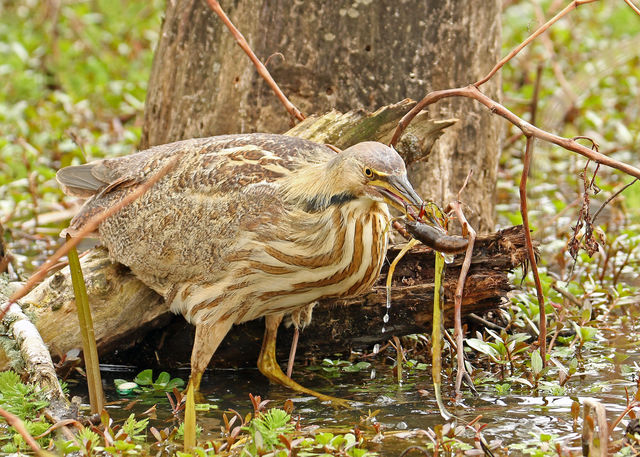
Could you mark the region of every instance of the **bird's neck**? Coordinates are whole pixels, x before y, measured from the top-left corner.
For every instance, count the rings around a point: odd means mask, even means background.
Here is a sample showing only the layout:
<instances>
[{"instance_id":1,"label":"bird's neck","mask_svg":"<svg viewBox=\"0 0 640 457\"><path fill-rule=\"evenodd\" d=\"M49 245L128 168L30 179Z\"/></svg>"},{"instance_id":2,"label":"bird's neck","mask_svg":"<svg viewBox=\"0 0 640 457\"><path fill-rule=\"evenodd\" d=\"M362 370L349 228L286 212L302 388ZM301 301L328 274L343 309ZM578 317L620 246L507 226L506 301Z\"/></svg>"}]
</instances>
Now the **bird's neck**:
<instances>
[{"instance_id":1,"label":"bird's neck","mask_svg":"<svg viewBox=\"0 0 640 457\"><path fill-rule=\"evenodd\" d=\"M307 165L297 170L287 177L282 188L285 195L285 199L307 212L312 213L321 212L332 207L340 207L359 198L353 191L356 183L352 183L343 168L341 161L335 159L325 163Z\"/></svg>"}]
</instances>

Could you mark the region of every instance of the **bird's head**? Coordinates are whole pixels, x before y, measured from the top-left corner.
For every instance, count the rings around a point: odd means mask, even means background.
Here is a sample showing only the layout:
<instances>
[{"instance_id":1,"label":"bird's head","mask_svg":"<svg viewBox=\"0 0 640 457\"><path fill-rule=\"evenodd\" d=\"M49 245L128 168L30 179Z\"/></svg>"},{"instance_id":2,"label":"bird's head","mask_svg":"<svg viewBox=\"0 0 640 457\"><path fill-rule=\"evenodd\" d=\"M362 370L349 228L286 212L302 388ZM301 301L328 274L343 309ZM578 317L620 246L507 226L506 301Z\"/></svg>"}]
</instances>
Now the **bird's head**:
<instances>
[{"instance_id":1,"label":"bird's head","mask_svg":"<svg viewBox=\"0 0 640 457\"><path fill-rule=\"evenodd\" d=\"M302 167L286 179L283 187L287 199L302 207L305 211L315 213L326 209L334 205L338 206L357 199L367 199L371 201L386 203L416 218L416 214L423 202L414 190L408 180L404 161L393 148L377 142L362 142L346 149L327 162L321 162Z\"/></svg>"},{"instance_id":2,"label":"bird's head","mask_svg":"<svg viewBox=\"0 0 640 457\"><path fill-rule=\"evenodd\" d=\"M339 182L335 183L336 188L342 188L343 192L351 193L358 198L368 198L372 200L386 203L398 209L402 212L413 212L422 205L423 201L417 194L408 180L405 164L403 160L394 148L378 142L369 141L360 143L350 147L345 150L329 163L330 169L335 168L331 174Z\"/></svg>"}]
</instances>

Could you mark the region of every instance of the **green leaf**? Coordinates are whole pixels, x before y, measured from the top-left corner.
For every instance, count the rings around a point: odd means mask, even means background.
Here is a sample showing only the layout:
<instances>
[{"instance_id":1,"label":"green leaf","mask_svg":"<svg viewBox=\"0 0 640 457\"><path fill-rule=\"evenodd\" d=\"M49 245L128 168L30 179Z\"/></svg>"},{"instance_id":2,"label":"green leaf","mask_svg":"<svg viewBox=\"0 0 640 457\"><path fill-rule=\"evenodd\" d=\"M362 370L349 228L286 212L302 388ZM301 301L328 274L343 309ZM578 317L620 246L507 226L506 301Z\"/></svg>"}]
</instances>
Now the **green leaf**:
<instances>
[{"instance_id":1,"label":"green leaf","mask_svg":"<svg viewBox=\"0 0 640 457\"><path fill-rule=\"evenodd\" d=\"M500 354L493 347L487 343L479 339L475 338L470 338L465 341L471 348L486 355L487 355L497 362L500 358Z\"/></svg>"},{"instance_id":2,"label":"green leaf","mask_svg":"<svg viewBox=\"0 0 640 457\"><path fill-rule=\"evenodd\" d=\"M598 331L598 329L593 327L580 327L580 336L583 342L587 342L593 340L595 337Z\"/></svg>"},{"instance_id":3,"label":"green leaf","mask_svg":"<svg viewBox=\"0 0 640 457\"><path fill-rule=\"evenodd\" d=\"M368 369L371 365L369 362L366 362L362 361L355 364L343 367L342 370L345 372L357 372Z\"/></svg>"},{"instance_id":4,"label":"green leaf","mask_svg":"<svg viewBox=\"0 0 640 457\"><path fill-rule=\"evenodd\" d=\"M155 384L163 385L166 386L169 382L171 378L169 374L169 373L162 371L155 382Z\"/></svg>"},{"instance_id":5,"label":"green leaf","mask_svg":"<svg viewBox=\"0 0 640 457\"><path fill-rule=\"evenodd\" d=\"M335 436L331 433L327 432L324 433L316 434L315 439L316 443L323 446L329 444L334 437Z\"/></svg>"},{"instance_id":6,"label":"green leaf","mask_svg":"<svg viewBox=\"0 0 640 457\"><path fill-rule=\"evenodd\" d=\"M536 349L531 355L531 369L535 377L539 377L542 372L543 367L543 363L542 359L540 355L539 349Z\"/></svg>"},{"instance_id":7,"label":"green leaf","mask_svg":"<svg viewBox=\"0 0 640 457\"><path fill-rule=\"evenodd\" d=\"M185 381L183 379L179 378L172 378L167 384L165 388L165 390L170 391L172 391L174 387L177 388L183 387L185 385Z\"/></svg>"},{"instance_id":8,"label":"green leaf","mask_svg":"<svg viewBox=\"0 0 640 457\"><path fill-rule=\"evenodd\" d=\"M357 441L355 435L351 433L348 433L344 435L345 443L345 449L347 449L355 445Z\"/></svg>"},{"instance_id":9,"label":"green leaf","mask_svg":"<svg viewBox=\"0 0 640 457\"><path fill-rule=\"evenodd\" d=\"M127 382L123 380L116 380L113 382L118 381L123 381L125 382L116 383L116 388L119 393L123 393L124 394L129 393L138 388L139 387L137 383L133 382Z\"/></svg>"},{"instance_id":10,"label":"green leaf","mask_svg":"<svg viewBox=\"0 0 640 457\"><path fill-rule=\"evenodd\" d=\"M141 372L134 378L134 382L135 382L140 385L145 386L149 386L153 384L152 374L153 374L151 369L146 369Z\"/></svg>"},{"instance_id":11,"label":"green leaf","mask_svg":"<svg viewBox=\"0 0 640 457\"><path fill-rule=\"evenodd\" d=\"M365 449L359 448L353 448L349 449L347 453L350 457L363 457L369 452Z\"/></svg>"}]
</instances>

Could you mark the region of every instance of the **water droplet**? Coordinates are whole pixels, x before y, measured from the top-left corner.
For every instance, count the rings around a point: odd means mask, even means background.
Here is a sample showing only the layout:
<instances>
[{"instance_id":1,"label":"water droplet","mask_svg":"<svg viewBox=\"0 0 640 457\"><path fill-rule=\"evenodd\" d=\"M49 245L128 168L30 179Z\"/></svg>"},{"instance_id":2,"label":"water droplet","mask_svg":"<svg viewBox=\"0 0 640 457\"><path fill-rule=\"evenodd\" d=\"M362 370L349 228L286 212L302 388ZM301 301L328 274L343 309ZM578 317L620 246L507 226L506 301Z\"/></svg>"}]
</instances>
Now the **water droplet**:
<instances>
[{"instance_id":1,"label":"water droplet","mask_svg":"<svg viewBox=\"0 0 640 457\"><path fill-rule=\"evenodd\" d=\"M386 332L386 328L383 326L381 330L381 333L385 333Z\"/></svg>"},{"instance_id":2,"label":"water droplet","mask_svg":"<svg viewBox=\"0 0 640 457\"><path fill-rule=\"evenodd\" d=\"M378 354L380 349L380 344L376 343L373 348L373 354Z\"/></svg>"},{"instance_id":3,"label":"water droplet","mask_svg":"<svg viewBox=\"0 0 640 457\"><path fill-rule=\"evenodd\" d=\"M372 369L370 375L370 379L375 379L376 375L376 370L374 369L376 368Z\"/></svg>"},{"instance_id":4,"label":"water droplet","mask_svg":"<svg viewBox=\"0 0 640 457\"><path fill-rule=\"evenodd\" d=\"M454 259L455 259L455 255L451 254L443 254L444 258L444 262L447 264L449 264L453 263Z\"/></svg>"},{"instance_id":5,"label":"water droplet","mask_svg":"<svg viewBox=\"0 0 640 457\"><path fill-rule=\"evenodd\" d=\"M383 322L386 323L390 322L389 321L389 314L385 314L383 318Z\"/></svg>"}]
</instances>

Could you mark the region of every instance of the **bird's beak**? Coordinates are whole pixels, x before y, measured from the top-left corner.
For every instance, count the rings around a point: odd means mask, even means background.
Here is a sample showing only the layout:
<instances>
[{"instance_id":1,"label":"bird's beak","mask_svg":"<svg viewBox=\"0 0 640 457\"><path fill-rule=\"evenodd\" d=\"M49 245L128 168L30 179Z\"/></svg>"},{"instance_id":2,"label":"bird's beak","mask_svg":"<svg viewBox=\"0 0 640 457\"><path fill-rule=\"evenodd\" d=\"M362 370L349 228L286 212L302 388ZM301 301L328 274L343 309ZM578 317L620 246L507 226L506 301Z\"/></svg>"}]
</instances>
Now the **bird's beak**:
<instances>
[{"instance_id":1,"label":"bird's beak","mask_svg":"<svg viewBox=\"0 0 640 457\"><path fill-rule=\"evenodd\" d=\"M387 175L385 180L380 180L370 183L377 187L383 195L387 203L404 213L406 213L414 219L417 219L417 213L421 208L423 201L414 190L405 173L402 175Z\"/></svg>"}]
</instances>

